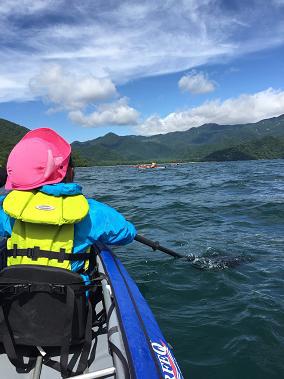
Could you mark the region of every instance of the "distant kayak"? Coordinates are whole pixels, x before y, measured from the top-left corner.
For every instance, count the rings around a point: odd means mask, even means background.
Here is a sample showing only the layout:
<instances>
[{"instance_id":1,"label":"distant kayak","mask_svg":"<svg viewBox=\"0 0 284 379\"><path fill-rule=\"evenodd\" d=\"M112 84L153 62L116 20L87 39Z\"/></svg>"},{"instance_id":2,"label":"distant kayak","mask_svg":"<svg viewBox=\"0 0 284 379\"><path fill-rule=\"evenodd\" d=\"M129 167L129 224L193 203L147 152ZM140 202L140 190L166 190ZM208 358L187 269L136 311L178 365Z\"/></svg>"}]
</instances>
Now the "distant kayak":
<instances>
[{"instance_id":1,"label":"distant kayak","mask_svg":"<svg viewBox=\"0 0 284 379\"><path fill-rule=\"evenodd\" d=\"M161 169L166 169L166 166L157 166L153 167L150 165L138 165L140 166L136 166L139 170L150 169L154 170Z\"/></svg>"},{"instance_id":2,"label":"distant kayak","mask_svg":"<svg viewBox=\"0 0 284 379\"><path fill-rule=\"evenodd\" d=\"M136 168L144 170L145 169L164 169L167 167L165 166L159 166L156 162L152 162L151 164L148 163L144 164L140 164L134 167L136 167Z\"/></svg>"}]
</instances>

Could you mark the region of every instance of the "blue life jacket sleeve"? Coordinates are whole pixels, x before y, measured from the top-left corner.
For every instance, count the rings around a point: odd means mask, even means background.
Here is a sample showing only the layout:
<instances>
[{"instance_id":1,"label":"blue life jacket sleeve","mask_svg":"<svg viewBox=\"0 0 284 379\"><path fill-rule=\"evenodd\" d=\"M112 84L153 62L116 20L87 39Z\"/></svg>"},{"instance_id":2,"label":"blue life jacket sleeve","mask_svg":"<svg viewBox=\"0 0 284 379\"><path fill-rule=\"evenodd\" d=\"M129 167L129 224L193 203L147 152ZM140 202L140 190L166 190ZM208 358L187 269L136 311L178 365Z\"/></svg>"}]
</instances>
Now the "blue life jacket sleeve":
<instances>
[{"instance_id":1,"label":"blue life jacket sleeve","mask_svg":"<svg viewBox=\"0 0 284 379\"><path fill-rule=\"evenodd\" d=\"M89 204L89 213L82 221L75 225L75 231L74 252L81 252L85 247L90 245L97 241L100 241L109 245L123 245L132 242L136 234L136 231L134 225L127 221L125 219L119 212L107 205L99 202L93 199L87 199ZM82 187L76 183L59 183L55 184L42 186L40 191L53 196L70 196L82 193Z\"/></svg>"},{"instance_id":2,"label":"blue life jacket sleeve","mask_svg":"<svg viewBox=\"0 0 284 379\"><path fill-rule=\"evenodd\" d=\"M5 196L0 196L0 237L7 237L11 235L13 225L12 225L14 222L4 211L2 206Z\"/></svg>"},{"instance_id":3,"label":"blue life jacket sleeve","mask_svg":"<svg viewBox=\"0 0 284 379\"><path fill-rule=\"evenodd\" d=\"M114 209L107 205L92 199L88 199L89 207L89 214L91 223L89 231L89 239L94 242L99 240L103 243L110 245L123 245L132 242L137 233L135 228L133 224L129 222L118 212Z\"/></svg>"}]
</instances>

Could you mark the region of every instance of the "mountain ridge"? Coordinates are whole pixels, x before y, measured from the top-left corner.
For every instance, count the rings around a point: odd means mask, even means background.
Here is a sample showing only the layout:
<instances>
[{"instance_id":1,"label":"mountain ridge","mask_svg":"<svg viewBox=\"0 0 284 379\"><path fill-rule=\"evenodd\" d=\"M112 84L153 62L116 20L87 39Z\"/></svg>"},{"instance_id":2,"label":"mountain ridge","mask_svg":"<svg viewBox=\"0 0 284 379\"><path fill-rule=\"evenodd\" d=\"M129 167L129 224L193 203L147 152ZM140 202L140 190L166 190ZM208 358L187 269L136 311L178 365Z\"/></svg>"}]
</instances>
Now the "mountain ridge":
<instances>
[{"instance_id":1,"label":"mountain ridge","mask_svg":"<svg viewBox=\"0 0 284 379\"><path fill-rule=\"evenodd\" d=\"M214 123L209 123L183 131L176 131L164 134L158 134L150 136L132 135L123 136L110 132L103 136L85 141L75 141L71 143L77 165L92 165L133 164L154 161L160 162L181 161L202 161L220 158L225 159L231 157L238 158L238 152L245 151L240 159L246 157L254 159L261 159L262 154L259 150L258 145L265 150L265 156L270 153L272 158L283 158L281 147L284 140L284 114L279 116L266 119L253 123L230 125L222 125ZM4 164L9 151L29 129L4 119L0 119L0 140L2 141L0 149L0 164ZM278 144L269 139L265 140L268 136L280 140ZM221 151L232 148L236 149L233 153ZM215 152L217 156L209 156Z\"/></svg>"},{"instance_id":2,"label":"mountain ridge","mask_svg":"<svg viewBox=\"0 0 284 379\"><path fill-rule=\"evenodd\" d=\"M185 131L178 131L150 136L137 136L133 135L125 136L120 136L114 133L109 133L102 137L84 142L73 142L72 146L75 151L93 164L134 163L156 161L160 162L175 161L197 161L202 160L211 153L235 146L244 145L253 141L257 141L269 136L280 139L284 138L284 115L263 120L254 123L230 125L222 125L210 123L195 128L191 128Z\"/></svg>"}]
</instances>

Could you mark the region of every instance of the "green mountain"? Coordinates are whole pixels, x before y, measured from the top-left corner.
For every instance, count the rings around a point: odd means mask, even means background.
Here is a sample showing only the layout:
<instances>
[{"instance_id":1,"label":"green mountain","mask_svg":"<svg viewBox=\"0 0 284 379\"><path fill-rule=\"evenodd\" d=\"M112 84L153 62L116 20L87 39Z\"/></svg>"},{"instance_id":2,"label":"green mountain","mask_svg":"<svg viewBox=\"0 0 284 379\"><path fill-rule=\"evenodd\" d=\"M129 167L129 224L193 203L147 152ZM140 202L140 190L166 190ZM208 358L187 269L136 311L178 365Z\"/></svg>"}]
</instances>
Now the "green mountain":
<instances>
[{"instance_id":1,"label":"green mountain","mask_svg":"<svg viewBox=\"0 0 284 379\"><path fill-rule=\"evenodd\" d=\"M274 137L267 136L259 140L245 144L237 145L233 147L221 150L216 151L206 156L201 160L205 161L227 161L246 160L269 159L284 159L284 139L278 139Z\"/></svg>"},{"instance_id":2,"label":"green mountain","mask_svg":"<svg viewBox=\"0 0 284 379\"><path fill-rule=\"evenodd\" d=\"M75 151L88 161L90 165L103 164L134 163L155 161L159 162L176 161L197 161L202 160L210 154L214 152L253 142L263 138L272 136L277 139L284 139L284 115L255 123L231 125L206 124L196 128L192 128L186 131L155 135L150 137L136 136L119 136L113 133L109 133L103 137L84 142L73 142L72 146ZM274 157L274 152L270 157Z\"/></svg>"},{"instance_id":3,"label":"green mountain","mask_svg":"<svg viewBox=\"0 0 284 379\"><path fill-rule=\"evenodd\" d=\"M132 164L155 161L159 162L182 161L239 160L244 159L283 158L284 124L284 115L248 124L228 125L206 124L196 128L192 128L186 131L155 135L147 137L131 135L127 136L119 136L113 133L109 133L104 136L85 142L73 141L72 146L75 164L78 166L95 165ZM4 163L9 152L15 144L29 129L8 121L0 119L0 165Z\"/></svg>"},{"instance_id":4,"label":"green mountain","mask_svg":"<svg viewBox=\"0 0 284 379\"><path fill-rule=\"evenodd\" d=\"M134 136L119 136L113 133L108 133L107 135L87 142L72 142L72 149L80 154L84 158L93 164L113 164L114 162L118 163L139 162L145 160L155 159L159 161L171 159L175 155L171 146L163 143L152 141L148 137Z\"/></svg>"},{"instance_id":5,"label":"green mountain","mask_svg":"<svg viewBox=\"0 0 284 379\"><path fill-rule=\"evenodd\" d=\"M11 150L14 146L29 130L28 128L24 127L12 122L0 118L0 139L1 143L0 150L0 166L4 165ZM76 151L72 155L74 162L76 166L88 166L88 161L80 156Z\"/></svg>"},{"instance_id":6,"label":"green mountain","mask_svg":"<svg viewBox=\"0 0 284 379\"><path fill-rule=\"evenodd\" d=\"M0 166L5 164L6 161L9 153L13 147L13 146L30 130L26 128L15 123L2 119L0 119L0 139L1 143L0 150Z\"/></svg>"}]
</instances>

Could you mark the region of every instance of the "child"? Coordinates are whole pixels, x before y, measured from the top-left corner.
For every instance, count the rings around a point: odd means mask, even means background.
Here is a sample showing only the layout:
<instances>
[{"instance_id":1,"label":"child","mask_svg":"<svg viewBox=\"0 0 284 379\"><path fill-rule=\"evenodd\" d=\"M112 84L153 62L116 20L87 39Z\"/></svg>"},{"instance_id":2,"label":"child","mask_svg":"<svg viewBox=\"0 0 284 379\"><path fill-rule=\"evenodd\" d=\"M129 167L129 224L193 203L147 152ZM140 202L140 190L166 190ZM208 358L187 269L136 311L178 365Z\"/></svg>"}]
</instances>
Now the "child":
<instances>
[{"instance_id":1,"label":"child","mask_svg":"<svg viewBox=\"0 0 284 379\"><path fill-rule=\"evenodd\" d=\"M71 146L53 130L46 128L40 128L27 133L13 149L10 154L7 163L7 171L8 175L5 188L12 191L5 197L0 197L0 237L7 237L8 265L27 264L38 264L65 268L82 274L88 266L90 246L99 241L105 244L114 245L126 244L132 242L136 234L135 227L114 209L93 199L86 199L82 192L81 186L73 182L74 174L74 169L71 158Z\"/></svg>"}]
</instances>

